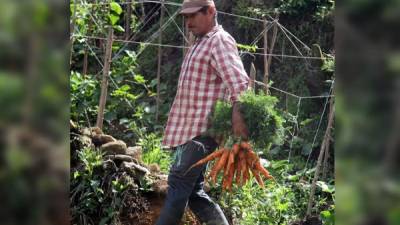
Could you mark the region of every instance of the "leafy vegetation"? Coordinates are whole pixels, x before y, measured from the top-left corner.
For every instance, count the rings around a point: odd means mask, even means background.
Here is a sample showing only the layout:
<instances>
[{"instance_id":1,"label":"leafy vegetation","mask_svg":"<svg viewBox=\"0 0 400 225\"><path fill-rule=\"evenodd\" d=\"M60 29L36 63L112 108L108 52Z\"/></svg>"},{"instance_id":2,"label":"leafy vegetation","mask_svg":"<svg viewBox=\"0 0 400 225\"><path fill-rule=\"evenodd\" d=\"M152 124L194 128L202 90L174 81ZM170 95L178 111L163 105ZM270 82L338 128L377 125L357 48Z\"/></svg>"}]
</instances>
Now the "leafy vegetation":
<instances>
[{"instance_id":1,"label":"leafy vegetation","mask_svg":"<svg viewBox=\"0 0 400 225\"><path fill-rule=\"evenodd\" d=\"M284 119L275 108L277 102L277 98L264 94L261 90L257 95L252 91L248 91L239 96L240 110L243 116L249 131L249 139L254 143L254 147L268 151L272 144L283 144L284 131L283 127ZM211 122L212 126L209 132L215 136L223 135L226 141L231 136L233 136L232 131L232 107L230 104L223 101L218 101L211 116ZM257 120L253 119L255 118L260 118Z\"/></svg>"},{"instance_id":2,"label":"leafy vegetation","mask_svg":"<svg viewBox=\"0 0 400 225\"><path fill-rule=\"evenodd\" d=\"M283 126L284 120L278 112L275 107L278 100L277 98L266 95L262 92L260 92L256 95L252 92L247 92L240 96L241 110L248 128L251 130L250 139L254 140L255 146L264 150L268 151L272 144L278 145L283 144ZM253 118L261 118L257 120Z\"/></svg>"},{"instance_id":3,"label":"leafy vegetation","mask_svg":"<svg viewBox=\"0 0 400 225\"><path fill-rule=\"evenodd\" d=\"M145 137L144 138L139 140L138 145L142 146L143 150L143 154L142 159L146 164L152 164L154 163L158 165L163 172L167 173L171 164L172 159L170 153L166 151L161 149L161 136L154 133L150 133L149 135L145 135Z\"/></svg>"},{"instance_id":4,"label":"leafy vegetation","mask_svg":"<svg viewBox=\"0 0 400 225\"><path fill-rule=\"evenodd\" d=\"M129 210L129 198L126 197L132 195L137 195L138 186L133 181L131 177L124 172L116 171L114 167L104 168L103 155L99 150L89 148L85 148L78 152L79 158L80 166L71 172L71 192L70 190L72 221L75 224L117 224L122 216ZM145 206L135 206L139 210Z\"/></svg>"},{"instance_id":5,"label":"leafy vegetation","mask_svg":"<svg viewBox=\"0 0 400 225\"><path fill-rule=\"evenodd\" d=\"M234 189L232 194L221 194L219 202L224 209L230 213L231 218L237 221L241 221L241 224L291 224L304 218L308 200L310 187L308 180L312 178L314 169L310 169L303 173L303 171L296 171L296 167L291 163L286 160L273 161L267 161L268 169L278 182L268 181L265 189L260 188L257 184L254 179L250 182L243 186L240 190ZM318 181L318 191L314 213L320 212L319 218L328 224L333 224L334 208L334 186L323 181ZM212 190L215 195L219 193L218 187Z\"/></svg>"}]
</instances>

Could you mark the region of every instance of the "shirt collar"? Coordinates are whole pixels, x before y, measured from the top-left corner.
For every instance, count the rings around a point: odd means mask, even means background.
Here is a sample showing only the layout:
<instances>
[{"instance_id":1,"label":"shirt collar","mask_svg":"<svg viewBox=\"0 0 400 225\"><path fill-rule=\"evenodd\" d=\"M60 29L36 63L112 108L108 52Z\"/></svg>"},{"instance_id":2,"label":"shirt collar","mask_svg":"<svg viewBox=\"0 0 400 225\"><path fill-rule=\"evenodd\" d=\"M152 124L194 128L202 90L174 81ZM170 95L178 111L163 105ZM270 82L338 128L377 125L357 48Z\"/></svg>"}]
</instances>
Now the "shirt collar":
<instances>
[{"instance_id":1,"label":"shirt collar","mask_svg":"<svg viewBox=\"0 0 400 225\"><path fill-rule=\"evenodd\" d=\"M204 39L205 38L209 38L215 33L218 31L223 29L222 26L217 23L208 33L201 37L197 37L196 40L196 41L200 41Z\"/></svg>"},{"instance_id":2,"label":"shirt collar","mask_svg":"<svg viewBox=\"0 0 400 225\"><path fill-rule=\"evenodd\" d=\"M222 29L222 26L218 24L216 24L212 29L212 30L208 32L208 33L203 36L209 38L213 35L213 34Z\"/></svg>"}]
</instances>

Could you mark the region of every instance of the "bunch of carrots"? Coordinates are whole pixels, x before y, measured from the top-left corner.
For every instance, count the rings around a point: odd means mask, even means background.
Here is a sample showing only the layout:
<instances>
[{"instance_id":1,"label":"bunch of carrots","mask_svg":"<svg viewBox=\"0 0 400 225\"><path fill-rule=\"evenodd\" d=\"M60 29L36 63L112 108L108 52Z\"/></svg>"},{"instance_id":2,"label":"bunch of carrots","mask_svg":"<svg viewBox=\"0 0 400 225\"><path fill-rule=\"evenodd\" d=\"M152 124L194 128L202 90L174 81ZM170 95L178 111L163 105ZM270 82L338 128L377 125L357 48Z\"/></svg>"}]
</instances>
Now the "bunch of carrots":
<instances>
[{"instance_id":1,"label":"bunch of carrots","mask_svg":"<svg viewBox=\"0 0 400 225\"><path fill-rule=\"evenodd\" d=\"M251 146L248 142L240 142L239 144L237 143L233 144L232 149L225 148L221 148L215 151L206 157L200 160L191 166L189 170L193 168L214 160L215 162L207 178L211 178L211 181L215 184L218 173L222 171L224 176L223 175L222 189L231 191L234 178L235 182L238 186L241 186L249 180L251 172L260 186L264 188L264 183L260 175L261 174L268 179L274 179L265 168L261 164L259 158L253 150Z\"/></svg>"}]
</instances>

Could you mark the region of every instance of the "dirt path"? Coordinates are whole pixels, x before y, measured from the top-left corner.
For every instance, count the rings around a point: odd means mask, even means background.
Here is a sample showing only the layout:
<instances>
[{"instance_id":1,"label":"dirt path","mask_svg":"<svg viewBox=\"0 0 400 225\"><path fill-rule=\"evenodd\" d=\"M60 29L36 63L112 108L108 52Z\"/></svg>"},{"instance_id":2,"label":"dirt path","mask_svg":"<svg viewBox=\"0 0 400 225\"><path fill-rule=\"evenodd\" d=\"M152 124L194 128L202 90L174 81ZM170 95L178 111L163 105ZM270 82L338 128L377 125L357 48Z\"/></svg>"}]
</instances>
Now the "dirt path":
<instances>
[{"instance_id":1,"label":"dirt path","mask_svg":"<svg viewBox=\"0 0 400 225\"><path fill-rule=\"evenodd\" d=\"M159 196L156 194L151 194L144 196L148 202L150 207L148 212L141 214L139 219L137 221L136 219L132 221L131 225L154 225L157 220L163 206L164 202L164 196ZM202 225L197 220L194 215L190 210L187 210L184 215L182 221L180 225Z\"/></svg>"}]
</instances>

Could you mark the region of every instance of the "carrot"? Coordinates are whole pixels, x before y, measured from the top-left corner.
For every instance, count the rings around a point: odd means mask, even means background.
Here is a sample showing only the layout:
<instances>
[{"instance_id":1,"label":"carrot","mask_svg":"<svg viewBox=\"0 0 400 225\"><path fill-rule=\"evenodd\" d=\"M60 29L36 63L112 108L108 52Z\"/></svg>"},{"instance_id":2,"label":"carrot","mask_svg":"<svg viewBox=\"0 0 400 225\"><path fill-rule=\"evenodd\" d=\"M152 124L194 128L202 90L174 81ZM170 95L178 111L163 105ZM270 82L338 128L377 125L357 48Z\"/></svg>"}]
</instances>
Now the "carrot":
<instances>
[{"instance_id":1,"label":"carrot","mask_svg":"<svg viewBox=\"0 0 400 225\"><path fill-rule=\"evenodd\" d=\"M236 177L236 183L241 186L242 184L241 180L242 178L243 171L245 168L245 154L243 150L241 150L240 152L239 150L238 157L238 163Z\"/></svg>"},{"instance_id":2,"label":"carrot","mask_svg":"<svg viewBox=\"0 0 400 225\"><path fill-rule=\"evenodd\" d=\"M242 181L241 185L246 184L246 183L249 178L249 166L246 161L247 160L244 160L243 165L244 165L242 171L243 169Z\"/></svg>"},{"instance_id":3,"label":"carrot","mask_svg":"<svg viewBox=\"0 0 400 225\"><path fill-rule=\"evenodd\" d=\"M256 162L260 160L259 159L255 152L251 149L250 149L246 151L246 160L248 160L247 163L253 167Z\"/></svg>"},{"instance_id":4,"label":"carrot","mask_svg":"<svg viewBox=\"0 0 400 225\"><path fill-rule=\"evenodd\" d=\"M264 188L264 183L259 174L259 171L253 168L252 167L251 171L254 176L255 177L258 184L263 188Z\"/></svg>"},{"instance_id":5,"label":"carrot","mask_svg":"<svg viewBox=\"0 0 400 225\"><path fill-rule=\"evenodd\" d=\"M235 163L232 163L229 168L229 171L227 179L227 188L230 192L232 189L232 184L234 177L235 167Z\"/></svg>"},{"instance_id":6,"label":"carrot","mask_svg":"<svg viewBox=\"0 0 400 225\"><path fill-rule=\"evenodd\" d=\"M251 149L251 145L247 142L241 142L240 144L240 148L247 150L250 150Z\"/></svg>"},{"instance_id":7,"label":"carrot","mask_svg":"<svg viewBox=\"0 0 400 225\"><path fill-rule=\"evenodd\" d=\"M216 181L216 173L212 171L216 171L215 170L218 165L219 160L221 160L221 156L217 162L216 160L207 177L207 178L211 178L211 180L215 185Z\"/></svg>"},{"instance_id":8,"label":"carrot","mask_svg":"<svg viewBox=\"0 0 400 225\"><path fill-rule=\"evenodd\" d=\"M200 160L191 166L185 173L185 174L191 170L193 168L201 165L207 163L207 162L215 159L219 157L223 154L223 149L218 149L220 150L217 150L210 154L204 158Z\"/></svg>"},{"instance_id":9,"label":"carrot","mask_svg":"<svg viewBox=\"0 0 400 225\"><path fill-rule=\"evenodd\" d=\"M225 175L225 172L229 170L228 163L225 163L223 170L223 179L222 177L223 181L222 188L223 190L227 190L229 181L229 179L227 175Z\"/></svg>"},{"instance_id":10,"label":"carrot","mask_svg":"<svg viewBox=\"0 0 400 225\"><path fill-rule=\"evenodd\" d=\"M224 168L225 165L230 152L228 149L223 149L223 151L222 155L218 161L214 166L210 172L210 177L211 177L213 182L215 183L216 181L216 177L219 171Z\"/></svg>"},{"instance_id":11,"label":"carrot","mask_svg":"<svg viewBox=\"0 0 400 225\"><path fill-rule=\"evenodd\" d=\"M248 166L249 170L250 169L254 167L254 159L250 158L252 157L248 155L250 154L246 154L246 162Z\"/></svg>"},{"instance_id":12,"label":"carrot","mask_svg":"<svg viewBox=\"0 0 400 225\"><path fill-rule=\"evenodd\" d=\"M256 154L251 148L248 153L249 156L252 160L254 168L261 172L267 179L271 179L272 177L266 169L262 166L259 158Z\"/></svg>"},{"instance_id":13,"label":"carrot","mask_svg":"<svg viewBox=\"0 0 400 225\"><path fill-rule=\"evenodd\" d=\"M262 173L267 179L272 179L273 177L269 174L268 170L267 170L262 166L260 161L257 161L254 166L255 168L256 169Z\"/></svg>"},{"instance_id":14,"label":"carrot","mask_svg":"<svg viewBox=\"0 0 400 225\"><path fill-rule=\"evenodd\" d=\"M256 179L257 183L261 186L264 187L264 184L259 174L259 173L258 169L255 168L255 164L259 161L258 157L251 149L246 151L246 162L248 165L248 167L253 175Z\"/></svg>"},{"instance_id":15,"label":"carrot","mask_svg":"<svg viewBox=\"0 0 400 225\"><path fill-rule=\"evenodd\" d=\"M222 184L222 189L223 191L227 189L227 182L228 184L227 179L226 177L223 177Z\"/></svg>"},{"instance_id":16,"label":"carrot","mask_svg":"<svg viewBox=\"0 0 400 225\"><path fill-rule=\"evenodd\" d=\"M240 145L238 144L233 144L232 149L232 150L234 154L235 157L239 152L240 150Z\"/></svg>"},{"instance_id":17,"label":"carrot","mask_svg":"<svg viewBox=\"0 0 400 225\"><path fill-rule=\"evenodd\" d=\"M241 176L242 172L242 163L239 158L235 163L237 165L236 168L237 169L236 172L235 177L237 185L241 184L240 183Z\"/></svg>"},{"instance_id":18,"label":"carrot","mask_svg":"<svg viewBox=\"0 0 400 225\"><path fill-rule=\"evenodd\" d=\"M229 157L227 163L227 170L225 170L224 175L224 176L228 176L229 173L231 168L230 165L234 163L234 153L232 149L229 154Z\"/></svg>"},{"instance_id":19,"label":"carrot","mask_svg":"<svg viewBox=\"0 0 400 225\"><path fill-rule=\"evenodd\" d=\"M229 168L227 172L226 170L225 177L229 173L231 168L230 165L234 163L235 163L237 157L236 157L240 149L239 145L237 144L233 144L233 146L231 150L227 164L228 164L228 168Z\"/></svg>"}]
</instances>

